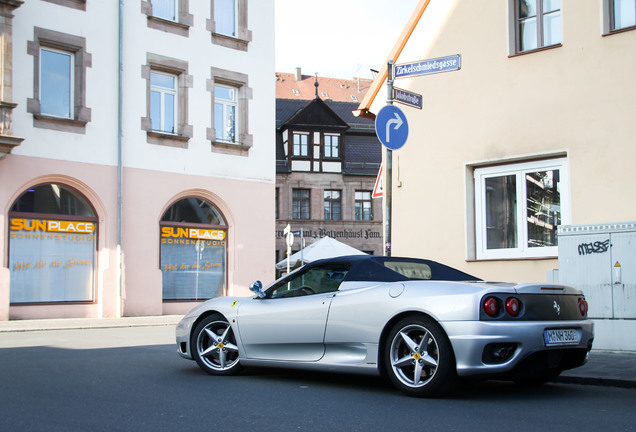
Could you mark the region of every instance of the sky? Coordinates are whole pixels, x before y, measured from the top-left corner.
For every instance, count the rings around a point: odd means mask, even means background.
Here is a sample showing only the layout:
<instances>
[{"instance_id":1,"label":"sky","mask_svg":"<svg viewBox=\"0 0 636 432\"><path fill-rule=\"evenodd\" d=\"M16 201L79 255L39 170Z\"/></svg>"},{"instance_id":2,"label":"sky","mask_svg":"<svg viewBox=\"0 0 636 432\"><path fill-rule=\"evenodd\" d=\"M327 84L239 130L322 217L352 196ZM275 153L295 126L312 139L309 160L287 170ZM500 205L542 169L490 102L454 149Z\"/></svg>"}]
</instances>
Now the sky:
<instances>
[{"instance_id":1,"label":"sky","mask_svg":"<svg viewBox=\"0 0 636 432\"><path fill-rule=\"evenodd\" d=\"M276 52L275 64L277 72L295 73L297 67L301 67L303 74L310 75L316 73L324 77L350 79L354 77L373 78L370 69L380 70L417 4L417 0L275 0L276 14L275 22Z\"/></svg>"}]
</instances>

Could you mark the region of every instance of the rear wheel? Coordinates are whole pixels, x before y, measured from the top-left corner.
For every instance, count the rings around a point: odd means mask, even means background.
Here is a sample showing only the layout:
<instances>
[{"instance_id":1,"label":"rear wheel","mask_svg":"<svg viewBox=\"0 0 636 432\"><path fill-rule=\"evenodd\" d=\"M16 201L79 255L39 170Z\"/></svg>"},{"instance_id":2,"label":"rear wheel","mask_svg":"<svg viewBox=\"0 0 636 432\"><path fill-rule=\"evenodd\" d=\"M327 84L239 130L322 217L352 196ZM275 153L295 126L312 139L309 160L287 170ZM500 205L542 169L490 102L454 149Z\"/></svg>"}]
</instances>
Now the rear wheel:
<instances>
[{"instance_id":1,"label":"rear wheel","mask_svg":"<svg viewBox=\"0 0 636 432\"><path fill-rule=\"evenodd\" d=\"M449 392L455 385L457 380L455 360L450 341L441 327L432 319L422 316L410 316L400 320L392 328L384 345L384 363L387 374L393 385L408 395L419 397L429 397L436 396Z\"/></svg>"},{"instance_id":2,"label":"rear wheel","mask_svg":"<svg viewBox=\"0 0 636 432\"><path fill-rule=\"evenodd\" d=\"M203 319L197 326L192 334L191 345L191 349L193 357L201 369L213 375L229 375L237 373L241 368L238 349L234 335L231 326L223 316L219 314L214 314Z\"/></svg>"}]
</instances>

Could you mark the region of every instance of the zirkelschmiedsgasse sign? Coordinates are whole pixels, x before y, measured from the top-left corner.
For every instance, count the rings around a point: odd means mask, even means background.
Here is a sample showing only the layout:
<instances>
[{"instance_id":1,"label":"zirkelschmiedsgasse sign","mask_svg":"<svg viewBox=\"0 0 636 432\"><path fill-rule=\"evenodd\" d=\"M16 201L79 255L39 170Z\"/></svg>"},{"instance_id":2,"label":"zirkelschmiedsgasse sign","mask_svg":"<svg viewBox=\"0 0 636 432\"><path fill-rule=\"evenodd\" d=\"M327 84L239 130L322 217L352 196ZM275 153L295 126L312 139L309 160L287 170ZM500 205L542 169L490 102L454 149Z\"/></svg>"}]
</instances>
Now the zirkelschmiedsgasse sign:
<instances>
[{"instance_id":1,"label":"zirkelschmiedsgasse sign","mask_svg":"<svg viewBox=\"0 0 636 432\"><path fill-rule=\"evenodd\" d=\"M450 56L407 63L394 65L394 78L404 78L437 73L453 71L459 70L461 67L461 55L459 54Z\"/></svg>"}]
</instances>

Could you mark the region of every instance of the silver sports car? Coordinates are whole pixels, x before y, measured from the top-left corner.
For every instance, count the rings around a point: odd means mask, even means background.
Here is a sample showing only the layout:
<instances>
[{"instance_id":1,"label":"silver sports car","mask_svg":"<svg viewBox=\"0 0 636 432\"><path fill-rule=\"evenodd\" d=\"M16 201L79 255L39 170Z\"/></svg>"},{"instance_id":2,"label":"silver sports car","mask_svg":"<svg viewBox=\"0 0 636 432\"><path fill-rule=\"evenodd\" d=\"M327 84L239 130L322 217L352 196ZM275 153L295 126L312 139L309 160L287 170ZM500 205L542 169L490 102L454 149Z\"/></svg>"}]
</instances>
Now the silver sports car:
<instances>
[{"instance_id":1,"label":"silver sports car","mask_svg":"<svg viewBox=\"0 0 636 432\"><path fill-rule=\"evenodd\" d=\"M582 292L569 286L543 283L523 284L485 282L465 273L433 261L417 259L359 255L320 260L297 269L264 289L259 281L249 287L255 294L253 298L219 297L202 303L189 312L177 326L176 335L179 355L189 359L194 359L203 370L214 375L236 374L243 366L275 366L341 372L350 372L386 375L397 388L411 396L433 396L449 392L460 377L494 378L533 383L551 381L564 370L580 366L585 363L593 341L593 323L587 319L588 305Z\"/></svg>"}]
</instances>

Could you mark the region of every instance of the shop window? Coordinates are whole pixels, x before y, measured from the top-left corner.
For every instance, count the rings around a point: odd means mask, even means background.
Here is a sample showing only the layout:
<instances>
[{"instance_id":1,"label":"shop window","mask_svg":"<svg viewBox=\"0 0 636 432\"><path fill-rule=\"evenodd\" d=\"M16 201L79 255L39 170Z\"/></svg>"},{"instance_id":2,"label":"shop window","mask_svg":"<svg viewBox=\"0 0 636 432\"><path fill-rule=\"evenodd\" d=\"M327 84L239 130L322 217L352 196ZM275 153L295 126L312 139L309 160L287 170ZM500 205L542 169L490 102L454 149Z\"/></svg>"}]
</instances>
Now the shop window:
<instances>
[{"instance_id":1,"label":"shop window","mask_svg":"<svg viewBox=\"0 0 636 432\"><path fill-rule=\"evenodd\" d=\"M187 148L188 142L193 135L193 126L188 124L188 92L192 85L192 76L188 75L188 62L148 53L147 58L148 63L142 67L142 78L146 79L147 93L147 116L141 118L141 128L146 131L148 143L176 147Z\"/></svg>"},{"instance_id":2,"label":"shop window","mask_svg":"<svg viewBox=\"0 0 636 432\"><path fill-rule=\"evenodd\" d=\"M568 224L569 212L567 159L556 159L543 161L506 165L475 169L476 239L478 259L556 257L557 253L557 225Z\"/></svg>"},{"instance_id":3,"label":"shop window","mask_svg":"<svg viewBox=\"0 0 636 432\"><path fill-rule=\"evenodd\" d=\"M91 109L86 107L86 68L91 67L92 55L86 52L86 42L84 38L35 27L34 32L34 40L27 43L27 52L34 57L34 74L33 97L27 100L27 111L33 115L33 126L36 127L76 133L84 133L86 124L91 120Z\"/></svg>"},{"instance_id":4,"label":"shop window","mask_svg":"<svg viewBox=\"0 0 636 432\"><path fill-rule=\"evenodd\" d=\"M212 0L211 5L211 19L207 21L207 30L211 32L212 36L212 43L229 48L246 51L248 46L252 39L252 33L247 27L247 8L248 0Z\"/></svg>"},{"instance_id":5,"label":"shop window","mask_svg":"<svg viewBox=\"0 0 636 432\"><path fill-rule=\"evenodd\" d=\"M373 220L372 203L371 195L371 191L355 191L355 220Z\"/></svg>"},{"instance_id":6,"label":"shop window","mask_svg":"<svg viewBox=\"0 0 636 432\"><path fill-rule=\"evenodd\" d=\"M211 203L200 198L190 197L176 202L163 214L160 225L161 252L160 263L163 276L163 301L192 300L197 301L225 295L227 282L227 223L221 212Z\"/></svg>"},{"instance_id":7,"label":"shop window","mask_svg":"<svg viewBox=\"0 0 636 432\"><path fill-rule=\"evenodd\" d=\"M60 184L46 184L34 187L26 191L15 201L10 210L9 257L10 279L10 300L12 304L22 304L64 302L93 302L95 298L95 282L97 218L91 205L79 192Z\"/></svg>"},{"instance_id":8,"label":"shop window","mask_svg":"<svg viewBox=\"0 0 636 432\"><path fill-rule=\"evenodd\" d=\"M341 220L341 191L337 190L324 190L324 220Z\"/></svg>"},{"instance_id":9,"label":"shop window","mask_svg":"<svg viewBox=\"0 0 636 432\"><path fill-rule=\"evenodd\" d=\"M522 53L552 46L559 46L562 41L562 31L561 0L511 0L514 4L515 14L516 53Z\"/></svg>"}]
</instances>

